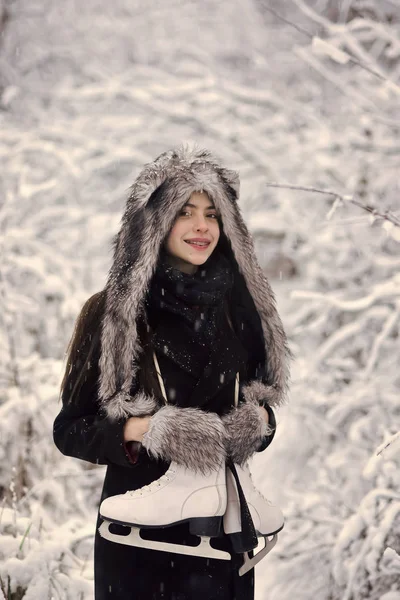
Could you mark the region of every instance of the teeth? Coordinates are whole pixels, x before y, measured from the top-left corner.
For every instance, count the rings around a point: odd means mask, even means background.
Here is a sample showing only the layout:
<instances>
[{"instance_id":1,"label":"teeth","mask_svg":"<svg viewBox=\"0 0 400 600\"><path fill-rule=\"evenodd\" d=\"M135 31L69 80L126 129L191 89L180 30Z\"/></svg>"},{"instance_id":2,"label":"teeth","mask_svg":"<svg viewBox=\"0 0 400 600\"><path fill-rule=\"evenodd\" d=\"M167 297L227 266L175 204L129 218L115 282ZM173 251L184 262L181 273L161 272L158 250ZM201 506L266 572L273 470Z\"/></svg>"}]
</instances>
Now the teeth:
<instances>
[{"instance_id":1,"label":"teeth","mask_svg":"<svg viewBox=\"0 0 400 600\"><path fill-rule=\"evenodd\" d=\"M207 243L203 242L192 242L188 241L187 243L198 246L206 246L209 244L206 242Z\"/></svg>"}]
</instances>

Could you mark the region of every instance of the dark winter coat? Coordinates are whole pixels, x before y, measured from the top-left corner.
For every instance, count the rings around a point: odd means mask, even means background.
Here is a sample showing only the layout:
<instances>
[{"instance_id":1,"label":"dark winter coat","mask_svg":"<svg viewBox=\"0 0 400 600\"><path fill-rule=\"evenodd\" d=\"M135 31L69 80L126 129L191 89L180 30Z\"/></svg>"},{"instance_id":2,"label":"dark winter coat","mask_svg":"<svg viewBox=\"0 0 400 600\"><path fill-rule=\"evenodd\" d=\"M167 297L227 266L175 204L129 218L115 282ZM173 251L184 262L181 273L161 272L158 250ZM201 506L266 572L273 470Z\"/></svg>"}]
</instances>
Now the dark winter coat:
<instances>
[{"instance_id":1,"label":"dark winter coat","mask_svg":"<svg viewBox=\"0 0 400 600\"><path fill-rule=\"evenodd\" d=\"M96 530L95 549L95 574L96 600L173 600L205 600L235 600L252 600L254 596L254 580L253 571L240 578L237 573L242 563L242 556L233 554L232 562L171 554L119 545L102 539ZM151 459L145 450L141 449L136 464L132 464L123 442L123 420L113 423L99 410L98 397L98 365L100 350L99 346L91 360L91 366L76 403L69 404L68 392L74 385L73 374L66 382L63 407L54 424L54 441L62 453L94 463L108 465L101 499L141 487L160 477L168 469L168 463ZM177 381L175 403L180 406L189 406L198 394L208 399L205 409L223 414L232 407L234 400L234 379L222 381L218 373L205 373L199 382L191 373L184 370L168 357L159 354L159 364L166 386ZM243 372L246 366L247 353L227 324L221 335L218 352L224 351L227 371L233 367ZM162 530L151 530L152 538L182 543L186 540L196 544L196 539L189 534L187 524ZM228 537L212 541L214 546L231 551ZM260 448L265 448L273 438L273 433Z\"/></svg>"},{"instance_id":2,"label":"dark winter coat","mask_svg":"<svg viewBox=\"0 0 400 600\"><path fill-rule=\"evenodd\" d=\"M140 386L140 347L139 322L147 321L143 302L156 266L160 249L177 213L194 191L204 191L212 198L221 218L221 247L230 261L234 274L230 311L232 328L225 321L211 351L218 360L219 369L206 367L199 377L159 351L158 358L166 389L173 388L176 411L189 406L227 420L236 436L229 440L229 455L238 463L269 445L273 436L261 438L262 419L255 407L260 404L265 406L273 419L271 407L281 404L287 388L290 352L270 287L258 265L251 240L238 208L238 174L223 168L208 152L180 149L162 155L152 164L146 166L133 187L115 244L114 261L104 293L103 311L99 318L99 328L91 345L93 351L78 398L70 403L69 394L73 389L77 373L73 368L64 386L63 407L54 424L54 441L62 453L94 463L108 465L101 499L141 487L159 478L168 468L168 460L153 458L164 455L150 443L135 458L123 442L123 426L129 417L152 413L162 420L163 408L159 401ZM95 577L96 599L134 600L254 600L254 580L252 571L242 577L237 576L243 558L232 553L232 561L191 557L119 545L103 539L96 532L95 549ZM189 535L187 525L150 531L153 538L181 543L198 543ZM192 464L199 455L198 448L183 457L175 444L174 455L168 454L170 460ZM235 370L241 373L240 407L233 410ZM216 547L230 551L229 539L225 535L212 541ZM180 327L171 326L171 342L179 335ZM88 350L84 343L79 352L82 365ZM165 420L167 431L173 436L173 419ZM210 450L206 446L201 450L206 460L211 460Z\"/></svg>"}]
</instances>

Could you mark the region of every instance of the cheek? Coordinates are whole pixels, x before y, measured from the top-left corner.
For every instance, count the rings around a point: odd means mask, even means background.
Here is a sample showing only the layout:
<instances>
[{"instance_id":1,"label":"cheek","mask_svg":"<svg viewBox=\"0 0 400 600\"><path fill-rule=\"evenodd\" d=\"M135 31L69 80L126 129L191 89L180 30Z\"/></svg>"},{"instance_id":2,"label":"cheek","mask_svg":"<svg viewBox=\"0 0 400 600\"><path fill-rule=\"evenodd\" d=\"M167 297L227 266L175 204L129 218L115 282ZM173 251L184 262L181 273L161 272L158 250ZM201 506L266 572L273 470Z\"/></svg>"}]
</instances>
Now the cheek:
<instances>
[{"instance_id":1,"label":"cheek","mask_svg":"<svg viewBox=\"0 0 400 600\"><path fill-rule=\"evenodd\" d=\"M179 223L176 223L172 228L166 240L166 244L165 244L167 248L172 248L179 242L181 238L183 233L182 228Z\"/></svg>"},{"instance_id":2,"label":"cheek","mask_svg":"<svg viewBox=\"0 0 400 600\"><path fill-rule=\"evenodd\" d=\"M220 228L218 223L215 223L212 229L212 234L216 243L218 242L220 235Z\"/></svg>"}]
</instances>

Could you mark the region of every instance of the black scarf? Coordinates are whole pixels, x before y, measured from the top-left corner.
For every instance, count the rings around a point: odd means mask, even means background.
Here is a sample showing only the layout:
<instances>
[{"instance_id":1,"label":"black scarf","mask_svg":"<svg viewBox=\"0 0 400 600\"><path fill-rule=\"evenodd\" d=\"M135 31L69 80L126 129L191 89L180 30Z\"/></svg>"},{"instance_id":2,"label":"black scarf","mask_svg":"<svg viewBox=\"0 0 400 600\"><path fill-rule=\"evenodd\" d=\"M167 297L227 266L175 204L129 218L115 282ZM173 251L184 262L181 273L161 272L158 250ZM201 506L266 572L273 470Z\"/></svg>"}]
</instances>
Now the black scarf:
<instances>
[{"instance_id":1,"label":"black scarf","mask_svg":"<svg viewBox=\"0 0 400 600\"><path fill-rule=\"evenodd\" d=\"M146 299L146 309L150 327L153 332L153 342L156 349L174 359L183 367L199 376L209 360L210 350L216 335L225 317L225 296L233 286L233 276L229 261L221 254L213 254L205 265L200 266L195 274L189 275L171 267L163 257L159 262Z\"/></svg>"},{"instance_id":2,"label":"black scarf","mask_svg":"<svg viewBox=\"0 0 400 600\"><path fill-rule=\"evenodd\" d=\"M224 298L233 285L233 277L229 262L223 255L219 254L210 258L205 265L200 266L194 275L187 274L170 266L164 258L160 261L152 281L147 303L153 313L158 310L160 315L168 313L180 316L199 343L208 344L212 342L216 334L219 319L224 310Z\"/></svg>"}]
</instances>

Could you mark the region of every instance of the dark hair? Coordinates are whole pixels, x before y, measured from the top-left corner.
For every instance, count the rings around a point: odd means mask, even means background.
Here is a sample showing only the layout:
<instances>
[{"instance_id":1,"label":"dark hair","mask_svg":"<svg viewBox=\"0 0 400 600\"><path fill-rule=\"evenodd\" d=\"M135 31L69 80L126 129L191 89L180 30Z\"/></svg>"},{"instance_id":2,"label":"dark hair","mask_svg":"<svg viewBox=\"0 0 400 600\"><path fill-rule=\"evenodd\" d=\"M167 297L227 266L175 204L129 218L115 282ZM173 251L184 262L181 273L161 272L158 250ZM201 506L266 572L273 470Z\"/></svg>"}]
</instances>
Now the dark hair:
<instances>
[{"instance_id":1,"label":"dark hair","mask_svg":"<svg viewBox=\"0 0 400 600\"><path fill-rule=\"evenodd\" d=\"M66 385L68 377L75 371L76 377L72 376L73 386L68 392L71 403L82 386L84 375L94 362L90 359L97 358L93 356L98 348L100 343L100 324L102 316L104 312L105 300L105 294L103 290L91 296L85 303L75 323L74 330L66 351L66 367L65 372L60 389L60 397L63 397L66 391Z\"/></svg>"},{"instance_id":2,"label":"dark hair","mask_svg":"<svg viewBox=\"0 0 400 600\"><path fill-rule=\"evenodd\" d=\"M98 370L98 363L101 351L101 325L105 307L105 289L91 296L85 303L75 323L74 330L66 351L66 370L60 388L60 398L69 403L73 403L77 401L82 386L90 370ZM140 346L142 350L139 359L138 382L141 388L146 392L162 400L162 395L153 362L153 349L151 337L151 333L145 324L143 319L138 319L138 333ZM68 379L71 382L67 391L66 387Z\"/></svg>"}]
</instances>

